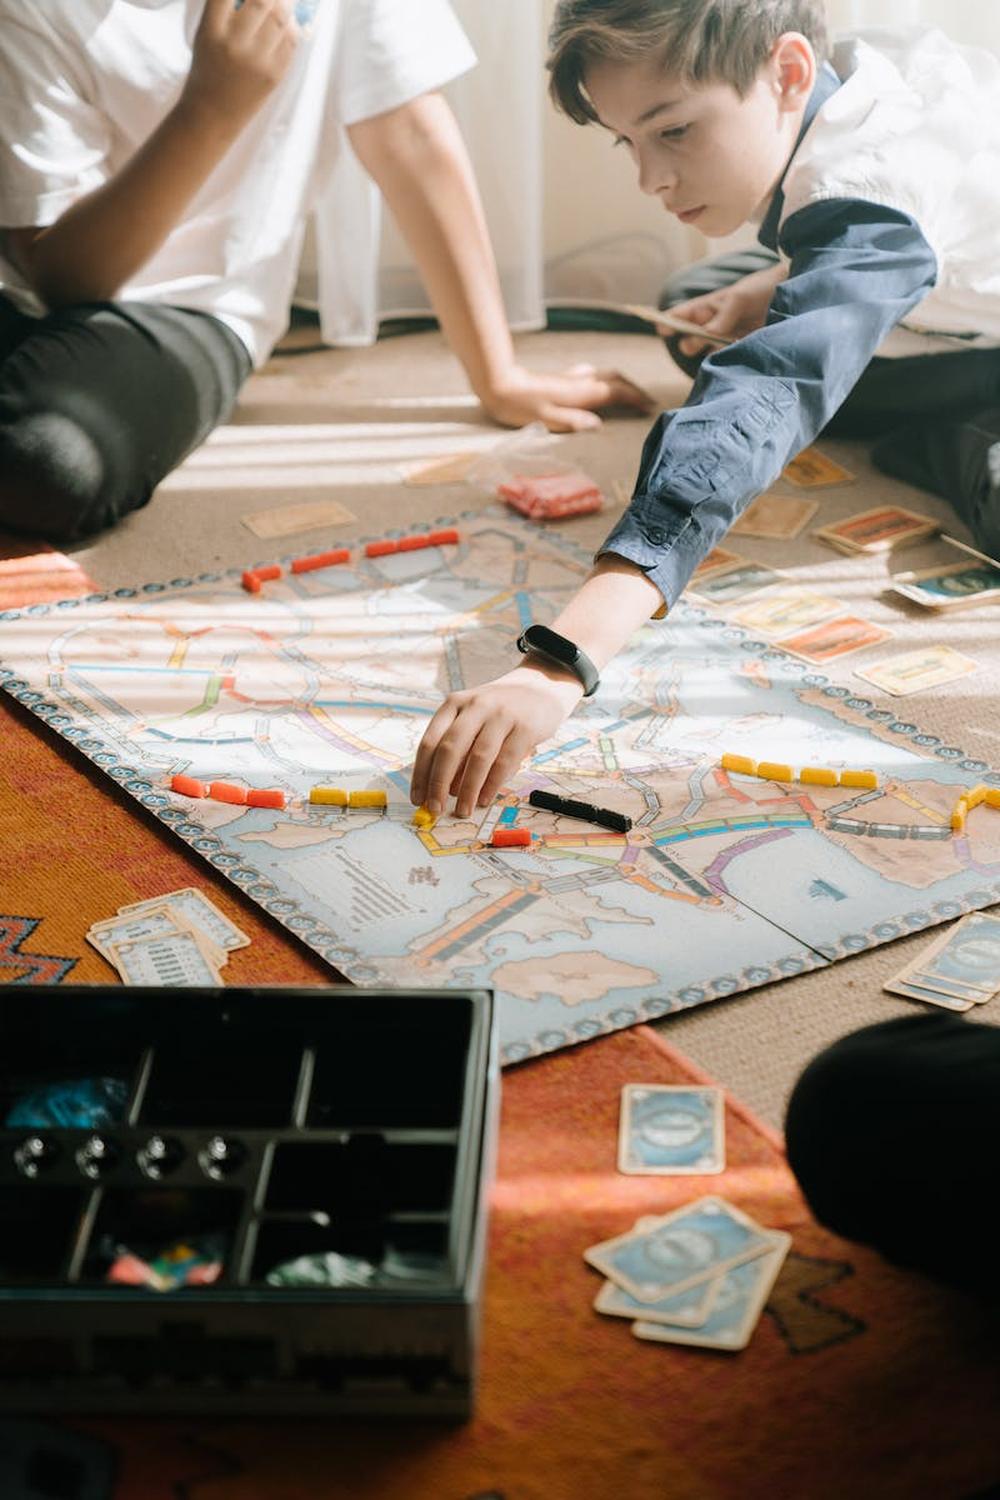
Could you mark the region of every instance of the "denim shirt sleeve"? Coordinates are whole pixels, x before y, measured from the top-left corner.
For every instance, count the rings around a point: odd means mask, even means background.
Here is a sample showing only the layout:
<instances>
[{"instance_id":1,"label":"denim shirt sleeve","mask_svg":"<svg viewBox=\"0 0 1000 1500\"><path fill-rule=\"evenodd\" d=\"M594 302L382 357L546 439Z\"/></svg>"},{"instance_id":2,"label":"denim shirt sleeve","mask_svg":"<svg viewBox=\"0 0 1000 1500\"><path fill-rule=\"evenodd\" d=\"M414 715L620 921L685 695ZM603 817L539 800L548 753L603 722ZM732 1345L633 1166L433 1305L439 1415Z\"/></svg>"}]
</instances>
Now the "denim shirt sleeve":
<instances>
[{"instance_id":1,"label":"denim shirt sleeve","mask_svg":"<svg viewBox=\"0 0 1000 1500\"><path fill-rule=\"evenodd\" d=\"M771 486L794 456L811 443L847 397L885 337L932 288L937 278L937 258L915 221L906 213L867 201L836 199L809 205L788 218L779 243L791 262L789 275L773 297L766 327L707 357L685 407L660 415L644 445L636 487L630 505L596 555L614 553L644 569L670 606L677 600L695 568L721 539L753 498Z\"/></svg>"}]
</instances>

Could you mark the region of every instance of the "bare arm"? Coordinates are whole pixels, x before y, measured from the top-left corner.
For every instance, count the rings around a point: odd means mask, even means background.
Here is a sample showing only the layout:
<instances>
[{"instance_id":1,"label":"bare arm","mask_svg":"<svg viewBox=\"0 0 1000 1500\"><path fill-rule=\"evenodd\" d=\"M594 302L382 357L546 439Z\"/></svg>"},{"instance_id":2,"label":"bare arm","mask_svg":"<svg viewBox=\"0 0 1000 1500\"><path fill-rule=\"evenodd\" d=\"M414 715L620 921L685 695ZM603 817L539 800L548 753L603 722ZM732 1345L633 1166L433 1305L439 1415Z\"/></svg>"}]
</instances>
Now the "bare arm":
<instances>
[{"instance_id":1,"label":"bare arm","mask_svg":"<svg viewBox=\"0 0 1000 1500\"><path fill-rule=\"evenodd\" d=\"M36 292L50 307L111 298L155 254L182 216L189 203L285 73L293 57L298 36L289 0L247 0L238 11L230 0L208 0L194 43L192 68L180 100L155 131L113 178L76 202L48 229L8 229L7 242Z\"/></svg>"},{"instance_id":2,"label":"bare arm","mask_svg":"<svg viewBox=\"0 0 1000 1500\"><path fill-rule=\"evenodd\" d=\"M533 376L517 365L504 310L496 266L471 163L450 107L439 94L427 94L397 109L350 126L347 132L358 159L377 183L411 249L448 342L466 370L473 389L496 420L515 427L540 418L556 431L600 425L592 409L613 403L649 410L649 398L618 374L588 371L560 376Z\"/></svg>"},{"instance_id":3,"label":"bare arm","mask_svg":"<svg viewBox=\"0 0 1000 1500\"><path fill-rule=\"evenodd\" d=\"M530 657L503 676L478 688L451 693L430 722L418 750L411 785L411 800L441 811L449 794L456 796L458 816L469 817L476 805L486 806L538 743L550 737L581 700L582 688L576 677ZM573 598L551 625L582 648L600 670L620 650L633 632L664 604L659 590L639 568L612 553L602 556Z\"/></svg>"}]
</instances>

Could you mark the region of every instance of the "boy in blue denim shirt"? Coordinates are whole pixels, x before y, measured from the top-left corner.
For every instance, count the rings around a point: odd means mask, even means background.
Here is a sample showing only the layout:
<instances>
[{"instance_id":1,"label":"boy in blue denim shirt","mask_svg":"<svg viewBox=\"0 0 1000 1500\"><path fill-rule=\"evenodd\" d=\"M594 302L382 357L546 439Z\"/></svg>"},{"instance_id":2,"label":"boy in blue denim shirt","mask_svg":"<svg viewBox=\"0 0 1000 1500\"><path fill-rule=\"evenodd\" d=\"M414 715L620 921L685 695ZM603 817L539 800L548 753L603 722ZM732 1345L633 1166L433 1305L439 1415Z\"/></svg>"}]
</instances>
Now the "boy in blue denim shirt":
<instances>
[{"instance_id":1,"label":"boy in blue denim shirt","mask_svg":"<svg viewBox=\"0 0 1000 1500\"><path fill-rule=\"evenodd\" d=\"M449 695L426 731L415 766L411 796L437 810L453 789L459 816L488 803L536 744L552 735L598 672L643 621L674 604L694 570L753 499L841 412L842 430L885 435L875 457L891 473L949 496L987 553L1000 554L1000 60L979 49L957 46L939 32L872 33L829 48L821 0L559 0L550 36L551 90L556 101L577 123L597 122L634 159L641 190L659 198L667 212L717 238L756 223L762 255L723 263L669 288L665 299L712 331L735 336L736 342L705 357L685 406L660 416L647 439L631 504L598 553L593 572L551 626L562 642L541 641L512 672L478 688Z\"/></svg>"}]
</instances>

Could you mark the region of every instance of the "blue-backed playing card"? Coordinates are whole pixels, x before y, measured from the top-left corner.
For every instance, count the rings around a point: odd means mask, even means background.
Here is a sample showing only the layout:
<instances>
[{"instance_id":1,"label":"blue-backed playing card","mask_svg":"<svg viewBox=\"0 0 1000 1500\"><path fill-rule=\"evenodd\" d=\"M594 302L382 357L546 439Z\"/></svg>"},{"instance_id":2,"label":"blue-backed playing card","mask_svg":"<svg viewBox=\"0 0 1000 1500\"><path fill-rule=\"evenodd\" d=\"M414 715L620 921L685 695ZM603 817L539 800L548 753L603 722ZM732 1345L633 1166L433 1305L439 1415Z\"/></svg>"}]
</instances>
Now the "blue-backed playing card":
<instances>
[{"instance_id":1,"label":"blue-backed playing card","mask_svg":"<svg viewBox=\"0 0 1000 1500\"><path fill-rule=\"evenodd\" d=\"M719 1173L725 1168L723 1095L719 1088L628 1084L622 1089L617 1170L626 1174L652 1174L679 1175Z\"/></svg>"},{"instance_id":2,"label":"blue-backed playing card","mask_svg":"<svg viewBox=\"0 0 1000 1500\"><path fill-rule=\"evenodd\" d=\"M645 1302L655 1301L688 1289L735 1265L751 1259L770 1247L770 1234L735 1207L716 1197L706 1197L682 1208L639 1231L634 1230L591 1247L584 1252L584 1259L625 1291Z\"/></svg>"},{"instance_id":3,"label":"blue-backed playing card","mask_svg":"<svg viewBox=\"0 0 1000 1500\"><path fill-rule=\"evenodd\" d=\"M725 1273L715 1302L707 1319L702 1326L694 1328L678 1327L644 1317L633 1323L632 1330L636 1337L650 1341L692 1345L732 1351L744 1348L750 1339L791 1245L791 1236L775 1230L769 1235L772 1243L764 1254Z\"/></svg>"}]
</instances>

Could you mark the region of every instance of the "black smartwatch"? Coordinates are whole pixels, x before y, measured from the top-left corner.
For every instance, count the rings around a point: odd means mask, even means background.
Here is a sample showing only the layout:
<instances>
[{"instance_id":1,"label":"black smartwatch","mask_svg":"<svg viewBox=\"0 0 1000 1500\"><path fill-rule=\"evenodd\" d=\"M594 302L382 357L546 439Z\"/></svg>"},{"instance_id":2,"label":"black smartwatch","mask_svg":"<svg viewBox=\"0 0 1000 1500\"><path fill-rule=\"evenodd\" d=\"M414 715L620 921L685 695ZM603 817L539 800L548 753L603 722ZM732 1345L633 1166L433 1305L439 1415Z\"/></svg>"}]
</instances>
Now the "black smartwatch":
<instances>
[{"instance_id":1,"label":"black smartwatch","mask_svg":"<svg viewBox=\"0 0 1000 1500\"><path fill-rule=\"evenodd\" d=\"M591 697L596 691L600 682L599 674L594 664L586 654L570 640L545 626L534 624L526 629L517 641L518 650L524 654L533 653L569 671L577 677L584 689L584 697Z\"/></svg>"}]
</instances>

